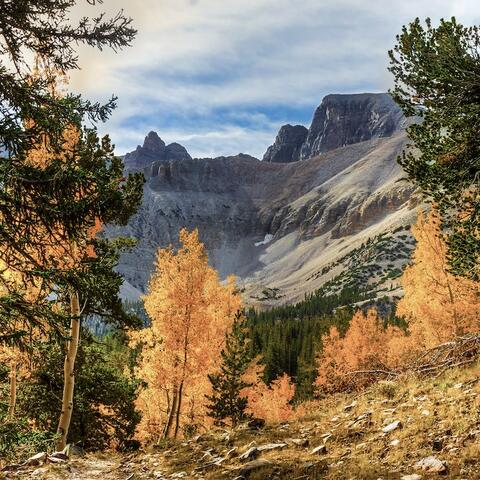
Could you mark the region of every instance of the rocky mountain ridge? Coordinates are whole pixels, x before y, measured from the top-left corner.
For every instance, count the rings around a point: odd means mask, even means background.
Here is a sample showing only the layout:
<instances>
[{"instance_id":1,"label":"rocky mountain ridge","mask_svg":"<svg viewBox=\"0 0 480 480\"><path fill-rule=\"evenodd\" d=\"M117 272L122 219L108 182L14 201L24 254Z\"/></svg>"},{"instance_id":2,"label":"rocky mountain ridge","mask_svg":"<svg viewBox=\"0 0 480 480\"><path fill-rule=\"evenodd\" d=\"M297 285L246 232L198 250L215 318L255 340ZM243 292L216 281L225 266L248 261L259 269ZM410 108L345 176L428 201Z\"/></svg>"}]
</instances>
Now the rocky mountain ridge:
<instances>
[{"instance_id":1,"label":"rocky mountain ridge","mask_svg":"<svg viewBox=\"0 0 480 480\"><path fill-rule=\"evenodd\" d=\"M308 159L320 154L348 145L376 138L388 137L400 129L405 122L401 109L396 105L391 96L385 93L367 93L346 95L332 94L325 97L315 112L311 125L308 130L300 125L293 126L289 125L282 126L273 145L268 148L263 158L264 161L281 162L292 162Z\"/></svg>"},{"instance_id":2,"label":"rocky mountain ridge","mask_svg":"<svg viewBox=\"0 0 480 480\"><path fill-rule=\"evenodd\" d=\"M107 229L110 235L125 234L139 239L136 249L122 257L119 269L126 280L123 293L129 299L145 291L157 248L177 243L180 228L198 228L201 240L205 243L211 262L221 275L236 274L245 289L247 303L257 303L258 292L270 287L281 293L275 298L262 301L262 305L298 300L342 272L338 268L325 269L372 237L411 223L415 215L416 202L412 187L401 179L404 175L396 159L406 145L405 120L387 94L328 95L317 110L310 130L296 127L282 127L277 138L277 147L268 149L266 155L271 161L262 161L247 155L201 159L194 159L178 144L166 145L153 131L148 134L143 145L125 156L126 171L142 170L146 177L144 199L139 211L124 229ZM284 161L290 156L301 161Z\"/></svg>"}]
</instances>

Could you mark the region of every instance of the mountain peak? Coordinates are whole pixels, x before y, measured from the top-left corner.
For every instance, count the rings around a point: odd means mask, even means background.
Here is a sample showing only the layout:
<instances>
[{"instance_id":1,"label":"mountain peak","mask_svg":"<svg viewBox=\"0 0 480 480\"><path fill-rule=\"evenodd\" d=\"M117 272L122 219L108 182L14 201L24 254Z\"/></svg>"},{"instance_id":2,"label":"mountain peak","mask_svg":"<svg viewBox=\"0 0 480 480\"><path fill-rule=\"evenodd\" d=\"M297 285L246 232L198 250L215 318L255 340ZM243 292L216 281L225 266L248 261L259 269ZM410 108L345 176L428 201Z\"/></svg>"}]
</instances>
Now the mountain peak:
<instances>
[{"instance_id":1,"label":"mountain peak","mask_svg":"<svg viewBox=\"0 0 480 480\"><path fill-rule=\"evenodd\" d=\"M308 131L302 124L293 126L288 124L281 127L274 142L267 150L263 158L266 162L287 163L307 159L340 147L361 142L375 138L391 136L402 127L404 120L402 112L388 93L362 93L360 94L330 94L324 97L320 105L316 110L310 127Z\"/></svg>"},{"instance_id":2,"label":"mountain peak","mask_svg":"<svg viewBox=\"0 0 480 480\"><path fill-rule=\"evenodd\" d=\"M308 134L308 129L301 125L294 125L286 124L281 127L273 145L268 148L262 160L268 162L283 163L294 162L300 160L300 150L306 139Z\"/></svg>"},{"instance_id":3,"label":"mountain peak","mask_svg":"<svg viewBox=\"0 0 480 480\"><path fill-rule=\"evenodd\" d=\"M331 94L324 97L320 105L316 110L309 131L307 138L301 150L301 158L306 159L325 152L347 145L357 143L375 138L390 136L401 127L404 118L400 108L388 93L361 93L359 94Z\"/></svg>"},{"instance_id":4,"label":"mountain peak","mask_svg":"<svg viewBox=\"0 0 480 480\"><path fill-rule=\"evenodd\" d=\"M135 151L126 154L124 158L125 167L127 172L144 170L146 176L151 175L153 170L148 168L155 164L156 166L154 171L158 171L158 163L167 162L173 160L191 160L191 157L185 147L177 143L172 143L167 146L155 131L150 131L145 138L142 146L138 145Z\"/></svg>"},{"instance_id":5,"label":"mountain peak","mask_svg":"<svg viewBox=\"0 0 480 480\"><path fill-rule=\"evenodd\" d=\"M166 145L164 141L160 138L156 132L150 131L147 135L144 140L143 146L142 148L149 152L156 153L163 153Z\"/></svg>"}]
</instances>

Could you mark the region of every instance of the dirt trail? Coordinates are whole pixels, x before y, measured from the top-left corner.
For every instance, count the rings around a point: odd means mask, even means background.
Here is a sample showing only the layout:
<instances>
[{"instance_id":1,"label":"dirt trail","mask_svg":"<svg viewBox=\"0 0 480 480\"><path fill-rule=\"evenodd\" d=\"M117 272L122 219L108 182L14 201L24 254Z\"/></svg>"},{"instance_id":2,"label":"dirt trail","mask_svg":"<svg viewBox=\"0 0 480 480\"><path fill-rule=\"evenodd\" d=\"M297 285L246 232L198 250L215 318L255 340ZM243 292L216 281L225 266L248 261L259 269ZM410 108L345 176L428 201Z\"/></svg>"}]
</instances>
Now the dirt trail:
<instances>
[{"instance_id":1,"label":"dirt trail","mask_svg":"<svg viewBox=\"0 0 480 480\"><path fill-rule=\"evenodd\" d=\"M28 469L0 474L0 480L6 479L25 479L29 478L41 480L45 479L54 480L93 480L97 479L108 480L128 480L134 477L124 469L121 463L122 458L114 454L112 455L104 454L106 455L89 455L73 459L66 464L53 465L49 465L38 467L29 467Z\"/></svg>"}]
</instances>

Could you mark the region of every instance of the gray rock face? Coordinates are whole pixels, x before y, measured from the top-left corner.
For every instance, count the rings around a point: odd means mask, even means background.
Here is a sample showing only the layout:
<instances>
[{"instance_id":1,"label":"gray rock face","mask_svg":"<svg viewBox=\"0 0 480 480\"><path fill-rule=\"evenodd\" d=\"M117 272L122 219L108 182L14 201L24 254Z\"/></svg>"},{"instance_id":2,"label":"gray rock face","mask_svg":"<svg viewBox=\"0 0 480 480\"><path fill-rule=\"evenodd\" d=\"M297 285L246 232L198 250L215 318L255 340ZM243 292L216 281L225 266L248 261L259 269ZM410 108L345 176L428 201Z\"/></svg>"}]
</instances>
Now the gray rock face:
<instances>
[{"instance_id":1,"label":"gray rock face","mask_svg":"<svg viewBox=\"0 0 480 480\"><path fill-rule=\"evenodd\" d=\"M191 157L183 146L177 143L172 143L167 146L164 141L160 138L156 132L151 131L145 138L143 146L138 145L135 151L126 154L124 158L125 168L126 172L140 171L144 171L148 176L152 175L151 170L158 171L160 163L170 160L191 160Z\"/></svg>"},{"instance_id":2,"label":"gray rock face","mask_svg":"<svg viewBox=\"0 0 480 480\"><path fill-rule=\"evenodd\" d=\"M316 111L306 139L301 149L301 159L307 159L317 155L343 146L381 137L388 137L401 127L404 118L400 108L395 103L389 94L383 93L374 94L370 93L361 94L343 95L335 94L326 96Z\"/></svg>"},{"instance_id":3,"label":"gray rock face","mask_svg":"<svg viewBox=\"0 0 480 480\"><path fill-rule=\"evenodd\" d=\"M183 147L177 144L166 146L156 134L150 132L142 146L124 157L127 171L141 170L145 173L146 181L142 206L126 227L108 227L107 234L111 236L124 235L138 239L137 248L121 257L119 270L127 281L124 291L130 292L127 298L133 298L133 293L145 291L158 248L177 243L180 228L198 228L201 240L206 246L210 262L223 276L234 273L244 285L252 285L261 292L267 287L280 287L271 304L303 298L304 292L311 292L325 281L321 275L313 274L344 255L370 237L410 221L416 206L412 201L413 187L399 180L405 175L396 160L406 143L406 137L390 107L377 117L372 112L381 112L379 106L392 101L381 95L372 103L371 95L367 95L365 101L351 103L347 98L345 112L363 107L365 111L357 111L355 122L344 122L343 139L349 131L359 142L324 152L319 156L296 162L261 161L248 155L200 159L192 159ZM360 124L373 116L376 120L364 129ZM344 141L325 140L320 146L335 145ZM283 130L287 138L298 127ZM329 127L325 129L328 138L335 138ZM345 126L357 122L357 129ZM331 105L329 99L321 104Z\"/></svg>"},{"instance_id":4,"label":"gray rock face","mask_svg":"<svg viewBox=\"0 0 480 480\"><path fill-rule=\"evenodd\" d=\"M288 124L281 127L273 145L269 146L263 157L263 161L270 162L283 163L294 162L300 160L300 150L306 139L308 134L308 129L301 125L297 125L293 126Z\"/></svg>"}]
</instances>

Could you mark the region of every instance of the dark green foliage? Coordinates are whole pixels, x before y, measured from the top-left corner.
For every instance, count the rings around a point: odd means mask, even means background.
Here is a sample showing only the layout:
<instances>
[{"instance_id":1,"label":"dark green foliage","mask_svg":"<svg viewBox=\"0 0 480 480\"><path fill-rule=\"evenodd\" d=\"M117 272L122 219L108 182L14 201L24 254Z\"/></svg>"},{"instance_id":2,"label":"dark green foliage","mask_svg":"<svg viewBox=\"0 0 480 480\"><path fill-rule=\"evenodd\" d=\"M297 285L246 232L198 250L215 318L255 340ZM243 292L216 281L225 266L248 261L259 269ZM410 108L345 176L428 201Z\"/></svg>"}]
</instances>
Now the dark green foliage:
<instances>
[{"instance_id":1,"label":"dark green foliage","mask_svg":"<svg viewBox=\"0 0 480 480\"><path fill-rule=\"evenodd\" d=\"M260 312L252 310L248 312L252 356L260 355L265 366L264 375L264 381L268 384L283 373L287 373L296 384L296 390L295 401L301 401L313 396L313 383L317 375L315 361L315 357L320 347L321 335L327 332L333 324L343 333L355 311L350 305L369 296L352 289L345 289L338 295L325 295L321 289L294 305L287 305Z\"/></svg>"},{"instance_id":2,"label":"dark green foliage","mask_svg":"<svg viewBox=\"0 0 480 480\"><path fill-rule=\"evenodd\" d=\"M70 16L71 11L77 4L82 3L77 0L17 0L0 2L0 150L5 150L15 155L26 151L38 138L39 134L46 133L53 139L58 139L67 124L75 123L86 114L91 121L105 120L115 105L115 97L105 105L93 104L72 93L61 99L52 97L49 87L49 80L29 77L32 66L29 61L36 56L41 59L40 64L46 66L55 75L78 68L76 49L80 43L101 49L107 47L117 50L129 45L137 32L131 27L131 20L120 13L111 18L107 18L103 15L92 18L83 18L76 22L71 21ZM24 124L26 119L32 120L31 124Z\"/></svg>"},{"instance_id":3,"label":"dark green foliage","mask_svg":"<svg viewBox=\"0 0 480 480\"><path fill-rule=\"evenodd\" d=\"M95 19L82 19L75 25L68 16L78 0L20 0L13 2L0 2L0 151L5 152L0 162L0 260L10 271L15 271L28 281L41 286L36 302L31 302L14 282L1 281L3 293L0 297L0 341L20 343L32 328L62 333L68 321L67 314L53 305L59 300L63 301L72 289L79 291L85 315L98 314L122 324L138 323L136 318L124 314L117 296L121 278L114 270L120 250L127 246L126 242L110 242L98 239L90 242L97 256L93 257L83 252L90 228L97 222L124 224L137 208L142 196L142 176L136 173L124 179L122 161L114 155L108 137L99 140L95 128L83 128L85 121L105 120L115 105L115 98L105 105L92 104L74 93L61 97L53 95L51 87L57 76L77 67L75 48L82 43L100 48L108 46L117 49L128 45L135 35L129 19L120 14L111 19L101 16ZM85 256L74 268L65 268L58 253L51 248L56 245L78 246ZM50 157L47 167L28 161L28 152L34 146L43 143L45 136L49 139ZM80 140L72 153L62 150L62 136L68 127L75 127L80 133ZM31 78L31 58L36 56L40 59L41 75Z\"/></svg>"},{"instance_id":4,"label":"dark green foliage","mask_svg":"<svg viewBox=\"0 0 480 480\"><path fill-rule=\"evenodd\" d=\"M69 432L69 442L80 444L87 450L103 449L112 446L122 449L128 448L133 444L132 438L140 418L134 404L139 386L139 382L126 375L123 368L129 363L129 349L121 342L120 338L111 338L107 344L97 342L88 332L82 332L83 338L79 348L76 364L74 411ZM57 343L47 343L39 346L35 351L33 361L35 366L32 378L19 385L17 413L20 418L24 417L34 421L38 428L53 436L61 404L63 384L63 369L64 351Z\"/></svg>"},{"instance_id":5,"label":"dark green foliage","mask_svg":"<svg viewBox=\"0 0 480 480\"><path fill-rule=\"evenodd\" d=\"M247 399L241 396L241 390L252 385L242 380L242 376L244 375L252 360L250 353L248 334L245 317L239 311L236 315L231 331L227 333L225 338L226 344L221 353L222 362L220 368L220 372L216 374L210 374L208 377L212 385L213 394L206 397L211 403L208 405L209 415L213 418L216 425L222 426L226 424L227 419L234 428L240 422L250 417L245 411L247 406Z\"/></svg>"},{"instance_id":6,"label":"dark green foliage","mask_svg":"<svg viewBox=\"0 0 480 480\"><path fill-rule=\"evenodd\" d=\"M40 451L43 451L53 444L53 437L49 432L33 429L28 422L28 418L23 417L7 418L8 406L9 384L9 370L6 365L0 363L0 459L14 460L20 458L26 458Z\"/></svg>"},{"instance_id":7,"label":"dark green foliage","mask_svg":"<svg viewBox=\"0 0 480 480\"><path fill-rule=\"evenodd\" d=\"M434 27L428 18L424 24L418 19L402 29L402 33L397 38L397 44L390 53L390 69L395 79L395 87L392 94L407 116L420 116L422 121L409 127L408 133L418 152L409 149L403 153L400 162L408 175L439 208L449 249L449 260L453 272L476 280L480 278L479 262L480 248L480 236L478 227L480 219L480 142L479 138L480 118L480 32L478 27L463 27L455 19L441 20L438 26Z\"/></svg>"}]
</instances>

